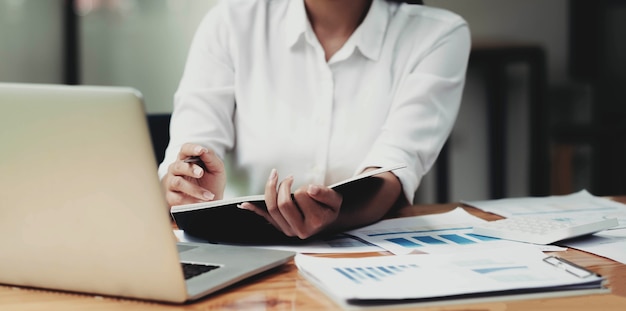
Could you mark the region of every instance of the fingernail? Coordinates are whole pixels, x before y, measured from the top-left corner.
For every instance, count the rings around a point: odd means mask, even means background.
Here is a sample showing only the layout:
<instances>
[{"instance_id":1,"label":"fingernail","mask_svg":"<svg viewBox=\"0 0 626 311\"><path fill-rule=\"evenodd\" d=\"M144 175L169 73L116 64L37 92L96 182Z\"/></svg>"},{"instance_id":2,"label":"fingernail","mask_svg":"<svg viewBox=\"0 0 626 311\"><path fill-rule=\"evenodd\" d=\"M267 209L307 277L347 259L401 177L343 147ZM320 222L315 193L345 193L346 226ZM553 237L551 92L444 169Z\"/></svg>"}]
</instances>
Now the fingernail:
<instances>
[{"instance_id":1,"label":"fingernail","mask_svg":"<svg viewBox=\"0 0 626 311\"><path fill-rule=\"evenodd\" d=\"M200 146L196 146L194 150L195 153L198 154L203 152L204 148Z\"/></svg>"},{"instance_id":2,"label":"fingernail","mask_svg":"<svg viewBox=\"0 0 626 311\"><path fill-rule=\"evenodd\" d=\"M274 168L273 168L270 173L269 178L268 178L270 181L275 179L277 176L277 170Z\"/></svg>"},{"instance_id":3,"label":"fingernail","mask_svg":"<svg viewBox=\"0 0 626 311\"><path fill-rule=\"evenodd\" d=\"M212 193L207 191L203 193L203 197L206 199L210 200L214 199L215 195Z\"/></svg>"},{"instance_id":4,"label":"fingernail","mask_svg":"<svg viewBox=\"0 0 626 311\"><path fill-rule=\"evenodd\" d=\"M320 190L319 186L315 185L309 185L307 192L311 195L315 195L319 193L320 191Z\"/></svg>"},{"instance_id":5,"label":"fingernail","mask_svg":"<svg viewBox=\"0 0 626 311\"><path fill-rule=\"evenodd\" d=\"M194 175L198 177L200 177L203 171L203 170L199 168L195 168L193 171Z\"/></svg>"},{"instance_id":6,"label":"fingernail","mask_svg":"<svg viewBox=\"0 0 626 311\"><path fill-rule=\"evenodd\" d=\"M253 203L248 202L244 202L240 204L237 204L237 208L238 207L241 209L245 209L247 211L254 211L254 205L251 204Z\"/></svg>"}]
</instances>

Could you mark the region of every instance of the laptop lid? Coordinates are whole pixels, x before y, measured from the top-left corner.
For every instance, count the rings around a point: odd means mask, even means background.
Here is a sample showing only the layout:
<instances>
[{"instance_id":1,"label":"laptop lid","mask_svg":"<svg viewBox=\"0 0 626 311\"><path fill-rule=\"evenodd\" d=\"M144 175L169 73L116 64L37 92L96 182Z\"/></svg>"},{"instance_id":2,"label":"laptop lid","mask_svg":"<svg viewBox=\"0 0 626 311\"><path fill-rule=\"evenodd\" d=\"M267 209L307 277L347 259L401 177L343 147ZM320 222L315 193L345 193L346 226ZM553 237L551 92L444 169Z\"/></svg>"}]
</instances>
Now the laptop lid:
<instances>
[{"instance_id":1,"label":"laptop lid","mask_svg":"<svg viewBox=\"0 0 626 311\"><path fill-rule=\"evenodd\" d=\"M182 302L190 298L183 276L168 209L161 190L141 96L138 91L130 88L18 84L0 84L0 246L0 261L4 267L0 273L0 283L161 301ZM244 267L236 275L222 277L221 284L228 284L286 261L294 254L285 252ZM223 287L213 284L204 289L200 284L194 284L192 298L197 298ZM198 262L211 257L211 251L197 249L188 253L191 260ZM241 256L240 251L224 250L236 256ZM223 256L209 262L220 265Z\"/></svg>"}]
</instances>

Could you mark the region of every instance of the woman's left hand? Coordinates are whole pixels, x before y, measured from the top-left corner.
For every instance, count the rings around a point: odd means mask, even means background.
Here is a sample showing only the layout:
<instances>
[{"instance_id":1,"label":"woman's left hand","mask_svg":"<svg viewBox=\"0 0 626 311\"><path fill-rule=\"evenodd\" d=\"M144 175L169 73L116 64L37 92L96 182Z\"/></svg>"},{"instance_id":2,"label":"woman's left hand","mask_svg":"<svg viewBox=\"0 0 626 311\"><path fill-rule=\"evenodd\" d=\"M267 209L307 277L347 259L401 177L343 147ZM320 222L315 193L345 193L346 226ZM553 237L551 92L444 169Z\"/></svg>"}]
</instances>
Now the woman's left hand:
<instances>
[{"instance_id":1,"label":"woman's left hand","mask_svg":"<svg viewBox=\"0 0 626 311\"><path fill-rule=\"evenodd\" d=\"M310 185L301 187L292 193L293 177L286 177L277 187L278 175L274 168L265 186L265 201L267 210L258 207L250 203L242 203L240 208L252 211L263 217L275 227L286 235L291 237L296 236L302 239L308 238L324 230L338 218L343 199L341 195L328 187L317 185Z\"/></svg>"}]
</instances>

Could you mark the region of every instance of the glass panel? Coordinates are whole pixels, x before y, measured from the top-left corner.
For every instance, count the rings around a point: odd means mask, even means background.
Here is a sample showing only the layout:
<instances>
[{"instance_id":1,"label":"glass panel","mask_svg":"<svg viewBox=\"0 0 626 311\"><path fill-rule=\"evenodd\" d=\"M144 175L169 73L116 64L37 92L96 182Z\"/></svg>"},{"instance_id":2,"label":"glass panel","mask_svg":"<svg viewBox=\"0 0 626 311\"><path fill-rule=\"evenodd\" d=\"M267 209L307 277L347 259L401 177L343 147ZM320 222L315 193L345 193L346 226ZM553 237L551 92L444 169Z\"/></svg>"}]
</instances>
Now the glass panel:
<instances>
[{"instance_id":1,"label":"glass panel","mask_svg":"<svg viewBox=\"0 0 626 311\"><path fill-rule=\"evenodd\" d=\"M63 75L62 52L62 0L1 0L0 5L0 82L61 83Z\"/></svg>"},{"instance_id":2,"label":"glass panel","mask_svg":"<svg viewBox=\"0 0 626 311\"><path fill-rule=\"evenodd\" d=\"M200 21L216 1L210 0L77 0L77 11L81 16L80 20L81 34L81 76L83 84L100 85L118 85L135 87L144 94L148 113L171 112L173 95L180 79L192 37Z\"/></svg>"}]
</instances>

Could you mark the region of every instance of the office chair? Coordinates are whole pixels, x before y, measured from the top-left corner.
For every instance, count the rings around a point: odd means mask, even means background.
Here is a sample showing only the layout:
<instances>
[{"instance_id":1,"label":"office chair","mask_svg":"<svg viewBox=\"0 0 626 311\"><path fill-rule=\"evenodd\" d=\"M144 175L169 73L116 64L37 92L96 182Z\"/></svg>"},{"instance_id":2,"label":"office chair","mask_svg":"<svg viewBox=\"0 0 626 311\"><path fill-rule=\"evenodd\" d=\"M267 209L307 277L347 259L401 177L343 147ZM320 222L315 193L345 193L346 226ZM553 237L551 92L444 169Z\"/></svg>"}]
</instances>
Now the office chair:
<instances>
[{"instance_id":1,"label":"office chair","mask_svg":"<svg viewBox=\"0 0 626 311\"><path fill-rule=\"evenodd\" d=\"M167 113L161 114L148 114L147 117L148 124L152 142L155 156L157 163L163 162L165 150L169 142L169 127L171 114Z\"/></svg>"}]
</instances>

